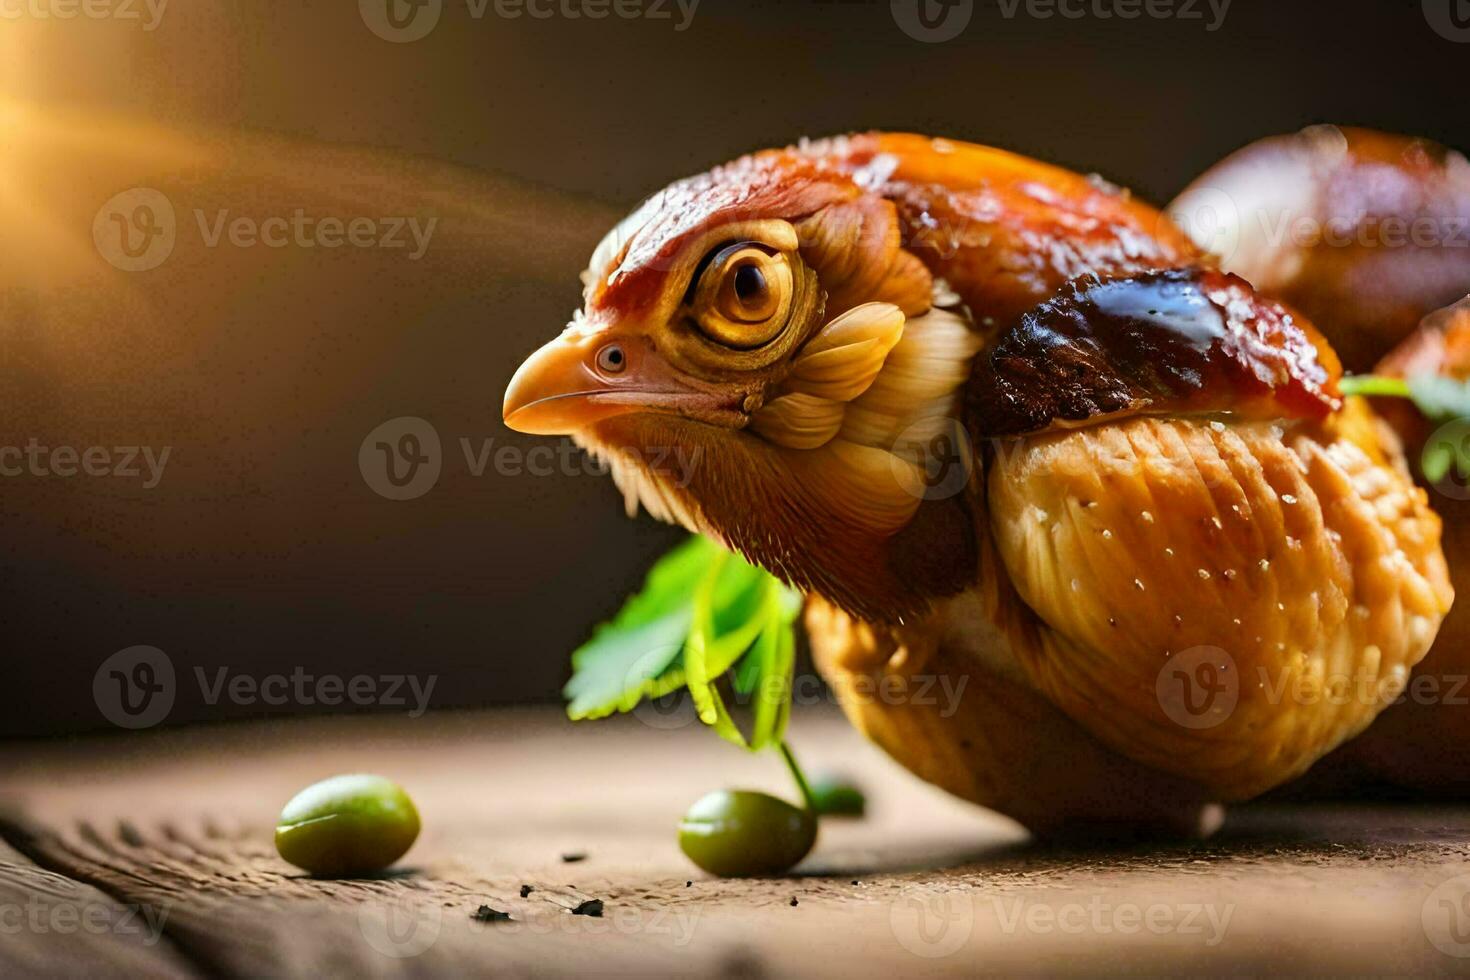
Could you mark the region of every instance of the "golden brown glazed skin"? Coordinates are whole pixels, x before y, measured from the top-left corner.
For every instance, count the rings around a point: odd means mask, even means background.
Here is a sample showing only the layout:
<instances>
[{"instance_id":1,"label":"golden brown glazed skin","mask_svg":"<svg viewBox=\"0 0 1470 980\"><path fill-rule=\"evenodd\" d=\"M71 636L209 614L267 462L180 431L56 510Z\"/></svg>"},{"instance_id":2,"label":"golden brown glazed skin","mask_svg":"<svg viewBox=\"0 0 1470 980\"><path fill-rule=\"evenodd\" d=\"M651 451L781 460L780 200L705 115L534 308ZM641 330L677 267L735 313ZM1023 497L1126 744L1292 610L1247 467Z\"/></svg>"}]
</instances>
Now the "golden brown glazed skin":
<instances>
[{"instance_id":1,"label":"golden brown glazed skin","mask_svg":"<svg viewBox=\"0 0 1470 980\"><path fill-rule=\"evenodd\" d=\"M1203 253L1160 213L1113 185L999 149L917 135L884 133L847 136L757 153L675 185L648 200L625 224L639 231L619 260L620 276L595 281L590 294L600 308L623 314L635 313L654 298L684 238L706 228L762 218L802 219L837 204L860 210L870 221L855 233L892 241L948 282L971 309L983 311L981 327L1004 327L1079 274L1117 275L1174 268L1200 262ZM891 228L883 218L890 209L898 219Z\"/></svg>"},{"instance_id":2,"label":"golden brown glazed skin","mask_svg":"<svg viewBox=\"0 0 1470 980\"><path fill-rule=\"evenodd\" d=\"M1470 379L1470 313L1462 300L1470 291L1470 166L1461 154L1426 140L1359 129L1318 126L1294 135L1265 139L1244 148L1200 176L1169 208L1207 244L1225 245L1222 264L1308 313L1340 352L1349 371L1403 377L1434 373ZM1365 766L1375 777L1431 794L1470 793L1470 640L1470 606L1454 607L1409 688L1374 726L1323 764L1338 784ZM1455 590L1470 588L1470 505L1458 486L1429 487L1417 465L1427 440L1436 429L1407 400L1375 398L1375 407L1399 434L1412 468L1444 522L1444 549ZM1229 228L1202 220L1204 209L1234 207Z\"/></svg>"},{"instance_id":3,"label":"golden brown glazed skin","mask_svg":"<svg viewBox=\"0 0 1470 980\"><path fill-rule=\"evenodd\" d=\"M907 247L949 284L978 316L982 328L1006 326L1071 280L1082 274L1119 275L1172 268L1198 263L1203 253L1166 218L1125 191L1096 176L1089 177L992 147L907 134L875 134L838 141L844 168L857 168L865 182L897 205Z\"/></svg>"},{"instance_id":4,"label":"golden brown glazed skin","mask_svg":"<svg viewBox=\"0 0 1470 980\"><path fill-rule=\"evenodd\" d=\"M1439 524L1403 468L1396 442L1362 401L1337 397L1337 359L1308 322L1220 272L1164 217L1110 185L995 149L906 135L865 134L756 154L674 186L649 201L598 248L586 276L586 305L566 333L529 359L506 394L507 421L530 432L568 431L597 451L698 445L706 462L684 486L637 458L613 468L630 500L728 544L808 592L807 624L815 658L856 724L922 777L1052 835L1099 824L1177 833L1210 830L1213 801L1245 798L1291 778L1371 721L1379 704L1336 705L1268 693L1322 684L1342 670L1397 684L1427 649L1451 598L1438 545ZM706 271L744 240L791 267L798 314L767 343L724 350L699 333ZM1233 711L1208 702L1206 725L1190 724L1161 682L1183 666L1239 676ZM926 452L965 423L981 451L958 485L926 486ZM934 703L936 674L961 694L953 703ZM615 377L597 371L609 343L620 353Z\"/></svg>"},{"instance_id":5,"label":"golden brown glazed skin","mask_svg":"<svg viewBox=\"0 0 1470 980\"><path fill-rule=\"evenodd\" d=\"M1023 200L1022 214L996 222L1066 237L1085 214L1087 247L1028 250L1028 234L947 238L953 249L918 253L978 310L1003 310L967 392L969 426L976 440L1030 434L994 443L987 484L970 493L982 561L976 585L913 626L878 634L816 598L807 619L820 664L840 691L853 679L959 673L983 691L942 722L925 706L849 702L854 721L909 767L955 792L1017 816L1039 833L1066 833L1073 824L1113 823L1164 831L1208 829L1210 800L1245 799L1296 775L1370 722L1383 703L1370 698L1334 708L1292 702L1345 674L1376 688L1400 685L1429 644L1451 596L1438 546L1438 523L1401 469L1395 443L1360 400L1343 409L1336 393L1337 358L1309 323L1259 296L1242 280L1212 271L1147 206L1045 167L1020 176L1007 165L1000 181L1023 194L980 193L987 215ZM1173 655L1218 647L1241 678L1229 717L1204 729L1181 726L1159 700L1158 675ZM970 204L988 172L977 154L948 205L943 186L926 182L922 212L952 214ZM931 154L908 142L915 156L894 171L941 181L956 153ZM1112 766L1073 766L1064 783L1037 776L1042 758L1095 758L1115 750ZM1091 261L1102 271L1069 283L1066 275ZM998 289L988 273L1023 268ZM1198 417L1215 410L1229 423Z\"/></svg>"},{"instance_id":6,"label":"golden brown glazed skin","mask_svg":"<svg viewBox=\"0 0 1470 980\"><path fill-rule=\"evenodd\" d=\"M1304 313L1325 333L1350 371L1365 372L1415 328L1424 316L1463 297L1470 288L1470 163L1459 153L1427 140L1324 124L1294 134L1263 139L1237 151L1198 177L1166 210L1207 249L1217 253L1222 266Z\"/></svg>"}]
</instances>

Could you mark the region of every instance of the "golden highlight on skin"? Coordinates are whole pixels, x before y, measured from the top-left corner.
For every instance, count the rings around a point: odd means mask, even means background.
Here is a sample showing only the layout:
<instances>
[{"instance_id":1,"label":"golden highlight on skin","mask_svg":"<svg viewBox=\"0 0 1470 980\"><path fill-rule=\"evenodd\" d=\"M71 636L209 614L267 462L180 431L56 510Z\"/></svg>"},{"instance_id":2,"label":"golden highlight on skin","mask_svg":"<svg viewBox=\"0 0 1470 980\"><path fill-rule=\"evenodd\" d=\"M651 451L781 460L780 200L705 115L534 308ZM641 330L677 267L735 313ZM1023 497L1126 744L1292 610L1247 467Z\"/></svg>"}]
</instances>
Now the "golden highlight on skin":
<instances>
[{"instance_id":1,"label":"golden highlight on skin","mask_svg":"<svg viewBox=\"0 0 1470 980\"><path fill-rule=\"evenodd\" d=\"M584 277L586 305L569 333L536 355L512 390L582 392L575 364L602 342L627 348L627 368L604 386L627 393L613 413L597 393L559 422L579 443L607 457L628 504L717 539L808 593L808 630L817 663L838 690L941 670L970 691L945 718L912 703L845 702L853 722L921 776L1049 834L1088 820L1174 832L1205 833L1218 820L1212 802L1249 797L1293 777L1369 723L1382 705L1279 704L1246 689L1231 716L1210 727L1178 725L1155 691L1160 672L1193 647L1219 645L1244 670L1308 682L1347 667L1395 682L1427 651L1452 597L1439 544L1439 522L1405 471L1397 442L1361 400L1336 397L1337 358L1310 322L1218 272L1163 215L1114 188L999 150L900 134L866 134L754 155L665 189L600 244ZM650 459L658 444L700 451L703 463L679 480ZM708 403L673 401L680 385ZM1003 436L986 422L1019 419Z\"/></svg>"}]
</instances>

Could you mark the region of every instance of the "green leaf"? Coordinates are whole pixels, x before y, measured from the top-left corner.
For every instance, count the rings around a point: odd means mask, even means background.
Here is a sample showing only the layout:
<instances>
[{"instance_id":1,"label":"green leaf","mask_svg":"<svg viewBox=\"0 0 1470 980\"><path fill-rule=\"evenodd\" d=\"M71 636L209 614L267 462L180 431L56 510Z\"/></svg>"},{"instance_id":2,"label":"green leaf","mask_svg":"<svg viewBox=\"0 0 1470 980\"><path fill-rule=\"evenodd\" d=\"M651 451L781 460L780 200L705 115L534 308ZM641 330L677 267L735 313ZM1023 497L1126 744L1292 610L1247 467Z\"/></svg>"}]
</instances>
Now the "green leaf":
<instances>
[{"instance_id":1,"label":"green leaf","mask_svg":"<svg viewBox=\"0 0 1470 980\"><path fill-rule=\"evenodd\" d=\"M1431 420L1441 421L1456 418L1470 417L1470 385L1450 377L1425 375L1408 379L1409 394L1418 409Z\"/></svg>"},{"instance_id":2,"label":"green leaf","mask_svg":"<svg viewBox=\"0 0 1470 980\"><path fill-rule=\"evenodd\" d=\"M866 811L866 799L862 791L854 784L840 777L828 775L818 777L810 783L814 811L821 816L863 817Z\"/></svg>"},{"instance_id":3,"label":"green leaf","mask_svg":"<svg viewBox=\"0 0 1470 980\"><path fill-rule=\"evenodd\" d=\"M1412 397L1407 382L1401 378L1372 375L1350 375L1340 378L1339 389L1344 395L1354 396Z\"/></svg>"},{"instance_id":4,"label":"green leaf","mask_svg":"<svg viewBox=\"0 0 1470 980\"><path fill-rule=\"evenodd\" d=\"M750 654L741 658L737 663L731 674L731 685L736 694L743 698L750 698L756 695L765 673L765 666L760 658L755 655L755 647ZM757 648L765 635L764 631L757 639Z\"/></svg>"},{"instance_id":5,"label":"green leaf","mask_svg":"<svg viewBox=\"0 0 1470 980\"><path fill-rule=\"evenodd\" d=\"M720 636L714 626L714 608L706 599L714 594L718 575L696 595L689 645L686 649L687 683L702 721L712 726L723 739L755 751L780 740L790 696L793 605L785 588L773 578L764 574L759 584L759 604L750 617L731 632ZM738 726L717 684L721 676L733 669L731 684L737 694L756 694L753 726L748 740Z\"/></svg>"},{"instance_id":6,"label":"green leaf","mask_svg":"<svg viewBox=\"0 0 1470 980\"><path fill-rule=\"evenodd\" d=\"M712 677L717 677L731 669L756 640L764 626L766 597L774 582L767 574L733 557L723 565L711 591L709 603L708 667Z\"/></svg>"},{"instance_id":7,"label":"green leaf","mask_svg":"<svg viewBox=\"0 0 1470 980\"><path fill-rule=\"evenodd\" d=\"M753 751L780 742L784 736L791 702L795 647L793 622L796 610L788 602L787 590L778 588L774 596L774 609L751 657L759 664L758 678L753 686L756 698L751 744Z\"/></svg>"},{"instance_id":8,"label":"green leaf","mask_svg":"<svg viewBox=\"0 0 1470 980\"><path fill-rule=\"evenodd\" d=\"M604 631L578 651L576 672L562 691L569 702L567 712L573 720L594 719L632 710L644 698L657 698L678 689L684 682L684 672L679 657L689 626L688 610L679 610L627 631Z\"/></svg>"},{"instance_id":9,"label":"green leaf","mask_svg":"<svg viewBox=\"0 0 1470 980\"><path fill-rule=\"evenodd\" d=\"M695 535L660 560L649 573L642 589L631 598L612 621L600 627L591 639L572 654L573 675L562 692L569 702L567 712L573 720L594 719L632 710L643 698L658 698L684 685L684 675L679 656L689 631L691 597L701 575L712 559L726 552L706 539Z\"/></svg>"},{"instance_id":10,"label":"green leaf","mask_svg":"<svg viewBox=\"0 0 1470 980\"><path fill-rule=\"evenodd\" d=\"M1442 375L1417 375L1406 379L1368 374L1344 376L1338 385L1343 394L1379 397L1398 397L1411 400L1426 418L1436 421L1470 417L1470 383Z\"/></svg>"},{"instance_id":11,"label":"green leaf","mask_svg":"<svg viewBox=\"0 0 1470 980\"><path fill-rule=\"evenodd\" d=\"M634 708L642 699L657 697L687 686L701 720L730 742L754 750L780 741L788 721L795 645L794 620L800 609L800 596L772 576L704 538L693 538L660 561L650 573L643 588L573 656L574 675L564 689L572 719L593 719ZM725 678L738 699L756 698L750 737L747 741L719 688Z\"/></svg>"},{"instance_id":12,"label":"green leaf","mask_svg":"<svg viewBox=\"0 0 1470 980\"><path fill-rule=\"evenodd\" d=\"M688 688L701 721L713 727L722 738L742 747L748 747L747 742L732 718L716 686L717 680L731 667L744 648L735 649L735 637L718 635L715 626L716 618L714 600L728 562L720 562L713 566L694 595L693 614L685 656ZM741 633L747 632L751 624L747 623L741 626Z\"/></svg>"}]
</instances>

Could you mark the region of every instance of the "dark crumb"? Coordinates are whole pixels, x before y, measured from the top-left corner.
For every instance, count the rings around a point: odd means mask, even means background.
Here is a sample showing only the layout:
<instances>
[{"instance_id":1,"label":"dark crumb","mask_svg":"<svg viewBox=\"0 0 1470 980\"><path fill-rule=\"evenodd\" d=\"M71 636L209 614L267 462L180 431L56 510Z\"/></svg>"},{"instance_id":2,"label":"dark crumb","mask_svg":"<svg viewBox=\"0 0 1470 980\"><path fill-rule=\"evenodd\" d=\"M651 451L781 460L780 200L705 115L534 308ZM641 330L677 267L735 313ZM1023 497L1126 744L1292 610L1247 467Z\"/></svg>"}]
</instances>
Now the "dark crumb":
<instances>
[{"instance_id":1,"label":"dark crumb","mask_svg":"<svg viewBox=\"0 0 1470 980\"><path fill-rule=\"evenodd\" d=\"M851 882L852 885L857 886L855 885L860 885L860 881L854 878Z\"/></svg>"},{"instance_id":2,"label":"dark crumb","mask_svg":"<svg viewBox=\"0 0 1470 980\"><path fill-rule=\"evenodd\" d=\"M510 921L512 916L508 913L494 909L487 905L480 905L478 909L472 914L471 918L476 921L485 923Z\"/></svg>"},{"instance_id":3,"label":"dark crumb","mask_svg":"<svg viewBox=\"0 0 1470 980\"><path fill-rule=\"evenodd\" d=\"M520 887L520 897L525 898L533 891L533 886L522 884Z\"/></svg>"},{"instance_id":4,"label":"dark crumb","mask_svg":"<svg viewBox=\"0 0 1470 980\"><path fill-rule=\"evenodd\" d=\"M792 897L790 901L790 906L795 907L799 904L797 897Z\"/></svg>"},{"instance_id":5,"label":"dark crumb","mask_svg":"<svg viewBox=\"0 0 1470 980\"><path fill-rule=\"evenodd\" d=\"M577 906L571 910L572 914L594 917L602 917L604 908L604 903L598 899L590 899L582 902Z\"/></svg>"},{"instance_id":6,"label":"dark crumb","mask_svg":"<svg viewBox=\"0 0 1470 980\"><path fill-rule=\"evenodd\" d=\"M588 855L584 852L569 852L561 854L561 860L566 863L574 863L582 861L586 859Z\"/></svg>"},{"instance_id":7,"label":"dark crumb","mask_svg":"<svg viewBox=\"0 0 1470 980\"><path fill-rule=\"evenodd\" d=\"M691 887L692 887L692 880L687 880L686 883L686 888Z\"/></svg>"}]
</instances>

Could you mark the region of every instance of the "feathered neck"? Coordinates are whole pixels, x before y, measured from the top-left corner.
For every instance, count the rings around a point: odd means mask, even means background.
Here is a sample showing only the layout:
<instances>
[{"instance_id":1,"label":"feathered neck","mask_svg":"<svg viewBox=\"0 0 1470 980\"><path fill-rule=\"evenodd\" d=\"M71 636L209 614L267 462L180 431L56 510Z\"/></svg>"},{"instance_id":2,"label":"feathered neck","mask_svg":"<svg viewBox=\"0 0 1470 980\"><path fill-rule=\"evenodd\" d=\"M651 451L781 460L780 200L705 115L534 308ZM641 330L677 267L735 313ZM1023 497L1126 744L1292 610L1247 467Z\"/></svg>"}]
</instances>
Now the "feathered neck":
<instances>
[{"instance_id":1,"label":"feathered neck","mask_svg":"<svg viewBox=\"0 0 1470 980\"><path fill-rule=\"evenodd\" d=\"M714 537L804 591L814 591L863 619L893 623L921 612L932 598L961 590L974 575L974 538L963 500L964 475L933 485L935 441L964 439L955 420L961 390L980 342L963 313L937 308L911 319L890 303L874 303L852 309L825 326L797 355L785 380L752 415L746 430L725 429L670 415L622 415L577 435L579 444L607 462L632 515L640 505L655 517Z\"/></svg>"}]
</instances>

